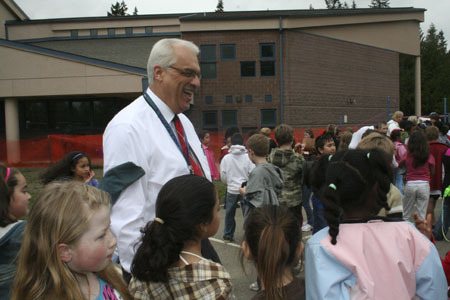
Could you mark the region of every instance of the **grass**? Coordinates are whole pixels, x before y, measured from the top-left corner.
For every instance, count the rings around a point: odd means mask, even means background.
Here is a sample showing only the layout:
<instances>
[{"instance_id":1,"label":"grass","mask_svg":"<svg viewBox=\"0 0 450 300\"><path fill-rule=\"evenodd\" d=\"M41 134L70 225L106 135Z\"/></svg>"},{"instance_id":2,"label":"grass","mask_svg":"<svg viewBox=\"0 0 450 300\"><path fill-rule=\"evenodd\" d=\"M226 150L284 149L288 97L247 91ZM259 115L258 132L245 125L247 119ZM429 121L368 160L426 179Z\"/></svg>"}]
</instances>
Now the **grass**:
<instances>
[{"instance_id":1,"label":"grass","mask_svg":"<svg viewBox=\"0 0 450 300\"><path fill-rule=\"evenodd\" d=\"M46 169L44 168L19 168L20 172L23 174L27 181L28 188L28 192L31 194L32 198L30 202L32 206L32 204L39 194L43 187L39 179L39 175ZM218 192L220 201L222 204L226 190L226 185L219 181L215 181L214 183ZM96 179L100 181L103 176L103 168L94 168L95 176Z\"/></svg>"}]
</instances>

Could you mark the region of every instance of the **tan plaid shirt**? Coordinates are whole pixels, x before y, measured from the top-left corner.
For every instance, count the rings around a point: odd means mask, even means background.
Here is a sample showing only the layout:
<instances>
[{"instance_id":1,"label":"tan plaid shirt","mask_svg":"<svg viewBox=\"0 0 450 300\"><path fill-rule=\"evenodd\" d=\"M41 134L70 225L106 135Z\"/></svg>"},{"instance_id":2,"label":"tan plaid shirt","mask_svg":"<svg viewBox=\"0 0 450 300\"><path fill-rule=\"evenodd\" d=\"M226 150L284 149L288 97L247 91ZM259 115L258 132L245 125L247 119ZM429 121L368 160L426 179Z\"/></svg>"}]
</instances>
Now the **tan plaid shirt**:
<instances>
[{"instance_id":1,"label":"tan plaid shirt","mask_svg":"<svg viewBox=\"0 0 450 300\"><path fill-rule=\"evenodd\" d=\"M156 282L142 282L134 278L130 281L129 290L132 296L137 300L160 299L177 299L181 300L196 299L233 299L230 275L222 265L208 260L202 260L197 263L192 264L181 267L173 267L168 269L169 279L168 283Z\"/></svg>"}]
</instances>

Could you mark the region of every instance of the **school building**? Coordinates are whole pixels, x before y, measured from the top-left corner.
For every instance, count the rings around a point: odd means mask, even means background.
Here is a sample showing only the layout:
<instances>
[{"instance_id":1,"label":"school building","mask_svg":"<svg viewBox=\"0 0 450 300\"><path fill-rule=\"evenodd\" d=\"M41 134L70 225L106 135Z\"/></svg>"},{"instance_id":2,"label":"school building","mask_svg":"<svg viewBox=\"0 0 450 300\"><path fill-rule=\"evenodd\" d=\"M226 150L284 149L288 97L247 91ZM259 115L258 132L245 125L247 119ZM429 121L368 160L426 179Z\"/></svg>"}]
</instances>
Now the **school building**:
<instances>
[{"instance_id":1,"label":"school building","mask_svg":"<svg viewBox=\"0 0 450 300\"><path fill-rule=\"evenodd\" d=\"M12 0L0 0L0 121L0 139L5 141L0 146L0 159L15 163L24 160L22 141L54 135L101 135L108 121L122 108L139 96L146 87L146 62L152 45L161 38L174 37L191 40L201 48L200 60L202 75L201 87L188 114L197 129L221 132L232 125L246 131L261 127L273 127L281 123L287 123L297 128L324 126L329 123L359 125L386 120L387 114L399 108L399 53L410 55L416 58L416 114L420 115L420 37L419 25L424 19L424 9L415 8L310 10L215 12L198 13L30 20L24 11Z\"/></svg>"}]
</instances>

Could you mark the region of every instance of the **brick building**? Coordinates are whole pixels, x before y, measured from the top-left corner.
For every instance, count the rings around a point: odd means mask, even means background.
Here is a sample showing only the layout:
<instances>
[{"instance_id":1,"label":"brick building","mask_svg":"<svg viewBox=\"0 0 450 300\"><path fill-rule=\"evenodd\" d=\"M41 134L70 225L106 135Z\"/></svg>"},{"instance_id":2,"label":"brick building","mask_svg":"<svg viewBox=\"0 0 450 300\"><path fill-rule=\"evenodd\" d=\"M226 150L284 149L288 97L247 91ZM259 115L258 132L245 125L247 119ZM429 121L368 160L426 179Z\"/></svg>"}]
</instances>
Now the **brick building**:
<instances>
[{"instance_id":1,"label":"brick building","mask_svg":"<svg viewBox=\"0 0 450 300\"><path fill-rule=\"evenodd\" d=\"M50 133L102 133L109 119L125 105L135 99L146 85L146 62L150 48L159 38L178 37L194 41L201 48L202 85L189 114L196 128L221 131L231 126L237 126L244 131L265 126L272 127L282 122L298 127L323 126L330 123L358 125L386 120L388 112L398 109L399 89L399 53L416 56L416 110L420 111L420 48L419 23L423 21L424 9L408 8L330 10L297 10L154 15L32 20L11 0L0 0L0 18L5 25L0 42L0 59L2 63L0 74L0 112L3 131L7 141L16 141L23 137L32 137ZM7 153L13 153L12 145Z\"/></svg>"}]
</instances>

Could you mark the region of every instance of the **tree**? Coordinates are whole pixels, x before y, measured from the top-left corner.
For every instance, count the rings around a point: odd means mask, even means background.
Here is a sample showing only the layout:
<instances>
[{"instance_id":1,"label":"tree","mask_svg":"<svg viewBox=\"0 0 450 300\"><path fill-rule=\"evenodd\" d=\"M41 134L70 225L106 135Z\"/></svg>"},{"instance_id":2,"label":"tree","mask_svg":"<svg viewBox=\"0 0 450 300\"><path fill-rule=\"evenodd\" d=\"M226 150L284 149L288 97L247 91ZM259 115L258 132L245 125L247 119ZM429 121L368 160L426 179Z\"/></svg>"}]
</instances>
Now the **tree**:
<instances>
[{"instance_id":1,"label":"tree","mask_svg":"<svg viewBox=\"0 0 450 300\"><path fill-rule=\"evenodd\" d=\"M352 9L356 9L357 7L355 0L352 1L352 6L351 7Z\"/></svg>"},{"instance_id":2,"label":"tree","mask_svg":"<svg viewBox=\"0 0 450 300\"><path fill-rule=\"evenodd\" d=\"M133 12L133 15L138 15L138 11L136 5Z\"/></svg>"},{"instance_id":3,"label":"tree","mask_svg":"<svg viewBox=\"0 0 450 300\"><path fill-rule=\"evenodd\" d=\"M310 10L314 10L314 8L311 3L309 7Z\"/></svg>"},{"instance_id":4,"label":"tree","mask_svg":"<svg viewBox=\"0 0 450 300\"><path fill-rule=\"evenodd\" d=\"M422 110L424 114L428 114L433 111L443 112L443 98L446 97L450 101L450 86L448 82L450 77L450 53L447 49L447 42L442 31L438 31L432 24L426 34L421 33L421 74ZM414 114L415 88L415 56L400 54L400 109L407 114Z\"/></svg>"},{"instance_id":5,"label":"tree","mask_svg":"<svg viewBox=\"0 0 450 300\"><path fill-rule=\"evenodd\" d=\"M372 0L370 5L368 6L371 8L389 8L389 0Z\"/></svg>"},{"instance_id":6,"label":"tree","mask_svg":"<svg viewBox=\"0 0 450 300\"><path fill-rule=\"evenodd\" d=\"M341 0L325 0L325 3L328 9L341 9L343 8L343 4L339 1Z\"/></svg>"},{"instance_id":7,"label":"tree","mask_svg":"<svg viewBox=\"0 0 450 300\"><path fill-rule=\"evenodd\" d=\"M223 0L219 0L217 5L216 8L215 12L222 13L220 12L224 12Z\"/></svg>"},{"instance_id":8,"label":"tree","mask_svg":"<svg viewBox=\"0 0 450 300\"><path fill-rule=\"evenodd\" d=\"M450 61L449 59L450 53L447 52L447 42L442 31L442 30L438 32L435 26L432 23L425 37L422 36L421 47L421 69L422 91L422 100L424 112L429 113L433 111L443 111L443 98L450 95L449 81L450 75Z\"/></svg>"},{"instance_id":9,"label":"tree","mask_svg":"<svg viewBox=\"0 0 450 300\"><path fill-rule=\"evenodd\" d=\"M108 16L123 16L128 15L127 12L128 9L127 6L123 0L121 3L117 2L116 3L111 5L110 11L108 12L107 13Z\"/></svg>"}]
</instances>

